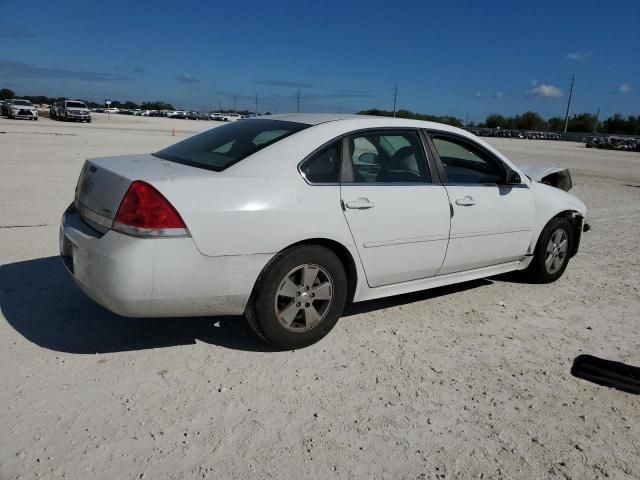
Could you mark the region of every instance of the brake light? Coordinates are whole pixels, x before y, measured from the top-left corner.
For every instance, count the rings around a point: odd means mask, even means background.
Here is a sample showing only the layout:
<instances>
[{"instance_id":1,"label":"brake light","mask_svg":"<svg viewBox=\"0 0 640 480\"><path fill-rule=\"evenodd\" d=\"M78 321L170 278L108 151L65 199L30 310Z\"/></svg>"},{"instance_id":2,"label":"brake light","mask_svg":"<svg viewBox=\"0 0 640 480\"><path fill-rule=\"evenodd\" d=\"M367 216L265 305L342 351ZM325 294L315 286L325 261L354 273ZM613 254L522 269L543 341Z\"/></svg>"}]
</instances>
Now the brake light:
<instances>
[{"instance_id":1,"label":"brake light","mask_svg":"<svg viewBox=\"0 0 640 480\"><path fill-rule=\"evenodd\" d=\"M112 229L130 235L145 237L166 237L189 236L188 229L179 214L164 196L148 183L141 181L133 181L121 202L113 222Z\"/></svg>"}]
</instances>

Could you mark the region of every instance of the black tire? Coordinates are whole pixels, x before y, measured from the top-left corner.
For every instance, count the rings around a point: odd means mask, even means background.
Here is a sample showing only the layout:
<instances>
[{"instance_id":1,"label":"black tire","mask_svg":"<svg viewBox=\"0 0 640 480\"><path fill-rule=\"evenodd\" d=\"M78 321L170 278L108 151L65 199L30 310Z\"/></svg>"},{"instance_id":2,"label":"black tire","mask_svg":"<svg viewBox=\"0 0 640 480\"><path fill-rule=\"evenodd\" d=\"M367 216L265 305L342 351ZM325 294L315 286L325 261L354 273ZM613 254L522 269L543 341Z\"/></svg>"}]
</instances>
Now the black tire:
<instances>
[{"instance_id":1,"label":"black tire","mask_svg":"<svg viewBox=\"0 0 640 480\"><path fill-rule=\"evenodd\" d=\"M312 344L318 341L328 334L337 322L343 311L347 297L348 283L346 273L343 265L339 258L330 250L324 247L316 245L304 245L286 250L277 255L265 268L258 279L255 285L245 313L248 322L254 332L268 343L278 348L287 349L301 348ZM279 321L275 311L276 293L287 277L288 273L303 265L314 265L323 268L329 276L332 283L332 298L322 319L318 324L305 331L292 331L286 328ZM301 318L305 318L303 312Z\"/></svg>"},{"instance_id":2,"label":"black tire","mask_svg":"<svg viewBox=\"0 0 640 480\"><path fill-rule=\"evenodd\" d=\"M533 259L527 270L530 278L534 283L552 283L562 276L568 264L571 254L573 243L573 230L571 224L566 218L560 217L555 217L544 228L539 237L534 253ZM559 230L563 231L568 243L565 253L561 260L561 266L555 270L547 268L547 248L552 236Z\"/></svg>"}]
</instances>

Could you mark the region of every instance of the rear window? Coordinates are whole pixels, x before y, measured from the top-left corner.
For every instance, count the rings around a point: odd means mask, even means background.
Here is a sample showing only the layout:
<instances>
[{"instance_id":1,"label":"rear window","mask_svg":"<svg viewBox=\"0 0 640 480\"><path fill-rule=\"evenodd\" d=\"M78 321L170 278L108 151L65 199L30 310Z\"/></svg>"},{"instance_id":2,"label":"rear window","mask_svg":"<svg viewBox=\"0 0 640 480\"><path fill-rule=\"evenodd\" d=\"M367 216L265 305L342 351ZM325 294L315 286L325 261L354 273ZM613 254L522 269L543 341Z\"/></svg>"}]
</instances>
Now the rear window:
<instances>
[{"instance_id":1,"label":"rear window","mask_svg":"<svg viewBox=\"0 0 640 480\"><path fill-rule=\"evenodd\" d=\"M270 145L310 126L302 123L274 120L254 119L250 120L245 119L212 129L189 138L153 154L156 157L175 162L206 169L220 171Z\"/></svg>"}]
</instances>

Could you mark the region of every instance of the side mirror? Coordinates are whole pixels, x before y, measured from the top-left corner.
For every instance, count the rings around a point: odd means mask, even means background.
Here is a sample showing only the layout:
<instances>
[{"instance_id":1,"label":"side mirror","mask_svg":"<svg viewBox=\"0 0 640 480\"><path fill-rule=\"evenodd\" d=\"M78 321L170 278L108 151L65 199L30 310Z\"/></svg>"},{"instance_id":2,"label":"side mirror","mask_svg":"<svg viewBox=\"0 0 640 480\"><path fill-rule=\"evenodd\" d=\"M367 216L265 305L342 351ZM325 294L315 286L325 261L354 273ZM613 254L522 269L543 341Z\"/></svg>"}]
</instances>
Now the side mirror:
<instances>
[{"instance_id":1,"label":"side mirror","mask_svg":"<svg viewBox=\"0 0 640 480\"><path fill-rule=\"evenodd\" d=\"M507 178L507 182L506 182L508 185L521 184L522 182L520 175L516 172L512 170L508 173Z\"/></svg>"},{"instance_id":2,"label":"side mirror","mask_svg":"<svg viewBox=\"0 0 640 480\"><path fill-rule=\"evenodd\" d=\"M519 173L512 170L507 174L507 185L518 185L522 183L522 180Z\"/></svg>"},{"instance_id":3,"label":"side mirror","mask_svg":"<svg viewBox=\"0 0 640 480\"><path fill-rule=\"evenodd\" d=\"M358 157L358 161L361 163L374 164L376 163L376 155L370 152L367 152L362 154Z\"/></svg>"}]
</instances>

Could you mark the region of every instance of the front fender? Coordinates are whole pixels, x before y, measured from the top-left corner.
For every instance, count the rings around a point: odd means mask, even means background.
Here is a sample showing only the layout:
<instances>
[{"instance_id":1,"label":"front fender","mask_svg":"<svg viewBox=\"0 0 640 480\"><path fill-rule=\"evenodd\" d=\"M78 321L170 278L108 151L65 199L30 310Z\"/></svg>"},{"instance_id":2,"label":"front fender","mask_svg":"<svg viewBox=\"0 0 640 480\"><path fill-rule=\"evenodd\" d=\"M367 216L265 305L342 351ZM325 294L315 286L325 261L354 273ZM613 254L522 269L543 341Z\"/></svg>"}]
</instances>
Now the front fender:
<instances>
[{"instance_id":1,"label":"front fender","mask_svg":"<svg viewBox=\"0 0 640 480\"><path fill-rule=\"evenodd\" d=\"M551 219L561 214L566 213L575 217L585 218L587 210L585 204L577 197L560 189L536 182L531 182L530 186L533 194L535 207L535 217L532 234L531 242L527 253L533 254L538 239L542 231ZM580 222L580 229L582 226L582 219Z\"/></svg>"}]
</instances>

